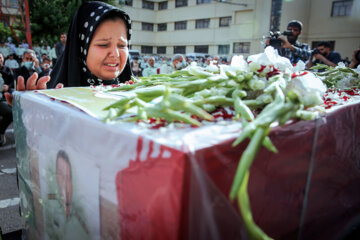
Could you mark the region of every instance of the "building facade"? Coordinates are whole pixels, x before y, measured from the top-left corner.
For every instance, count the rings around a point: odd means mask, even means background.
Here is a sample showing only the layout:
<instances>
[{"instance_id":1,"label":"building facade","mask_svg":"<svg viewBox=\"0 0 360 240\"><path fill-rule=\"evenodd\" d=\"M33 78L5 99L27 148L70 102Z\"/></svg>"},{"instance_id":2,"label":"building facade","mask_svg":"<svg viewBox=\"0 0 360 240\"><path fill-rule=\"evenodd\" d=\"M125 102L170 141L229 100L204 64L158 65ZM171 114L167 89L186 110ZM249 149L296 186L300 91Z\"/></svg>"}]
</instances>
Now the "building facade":
<instances>
[{"instance_id":1,"label":"building facade","mask_svg":"<svg viewBox=\"0 0 360 240\"><path fill-rule=\"evenodd\" d=\"M0 18L1 24L2 22L5 27L7 27L9 22L10 25L12 25L15 23L18 23L17 16L20 15L19 8L18 0L1 0L0 5L0 12L1 10ZM6 17L7 21L5 19Z\"/></svg>"},{"instance_id":2,"label":"building facade","mask_svg":"<svg viewBox=\"0 0 360 240\"><path fill-rule=\"evenodd\" d=\"M188 53L195 52L213 55L229 56L241 54L245 56L263 51L264 45L264 39L269 35L269 30L277 30L284 31L289 21L295 19L302 21L304 26L300 40L314 46L316 42L325 40L333 43L335 51L340 52L342 56L350 58L354 49L360 47L360 19L358 5L360 6L360 0L333 1L329 0L170 0L166 1L160 0L124 0L118 2L123 3L122 8L132 17L133 35L131 43L132 49L138 50L144 55L154 55L171 56L176 53Z\"/></svg>"}]
</instances>

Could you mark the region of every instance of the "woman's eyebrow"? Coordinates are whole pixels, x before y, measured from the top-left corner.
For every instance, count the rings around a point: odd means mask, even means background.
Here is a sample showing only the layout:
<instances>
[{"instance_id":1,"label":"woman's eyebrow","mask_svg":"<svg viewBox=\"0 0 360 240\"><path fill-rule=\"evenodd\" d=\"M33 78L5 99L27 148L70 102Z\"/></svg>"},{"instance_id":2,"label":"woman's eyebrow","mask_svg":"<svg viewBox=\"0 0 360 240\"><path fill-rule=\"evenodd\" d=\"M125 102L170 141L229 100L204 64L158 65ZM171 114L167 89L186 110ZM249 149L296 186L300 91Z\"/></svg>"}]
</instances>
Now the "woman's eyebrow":
<instances>
[{"instance_id":1,"label":"woman's eyebrow","mask_svg":"<svg viewBox=\"0 0 360 240\"><path fill-rule=\"evenodd\" d=\"M110 38L100 38L98 39L94 39L94 41L108 41L112 39Z\"/></svg>"}]
</instances>

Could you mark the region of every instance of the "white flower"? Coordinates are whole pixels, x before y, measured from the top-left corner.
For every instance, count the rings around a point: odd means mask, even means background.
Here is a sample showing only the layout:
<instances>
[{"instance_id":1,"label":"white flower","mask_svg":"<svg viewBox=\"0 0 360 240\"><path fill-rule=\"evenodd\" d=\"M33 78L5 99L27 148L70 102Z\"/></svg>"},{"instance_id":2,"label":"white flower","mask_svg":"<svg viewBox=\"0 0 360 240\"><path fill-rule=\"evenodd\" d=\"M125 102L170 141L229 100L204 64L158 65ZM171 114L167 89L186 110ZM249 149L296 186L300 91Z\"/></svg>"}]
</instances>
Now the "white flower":
<instances>
[{"instance_id":1,"label":"white flower","mask_svg":"<svg viewBox=\"0 0 360 240\"><path fill-rule=\"evenodd\" d=\"M301 60L299 60L293 68L293 71L296 72L304 71L306 66L304 62Z\"/></svg>"},{"instance_id":2,"label":"white flower","mask_svg":"<svg viewBox=\"0 0 360 240\"><path fill-rule=\"evenodd\" d=\"M302 104L306 107L318 105L323 103L322 97L326 90L326 87L320 79L316 77L313 73L309 72L306 72L306 74L295 77L289 82L287 88L287 92L292 92L296 94Z\"/></svg>"},{"instance_id":3,"label":"white flower","mask_svg":"<svg viewBox=\"0 0 360 240\"><path fill-rule=\"evenodd\" d=\"M248 84L249 84L249 87L253 90L261 90L265 88L266 86L266 81L265 81L262 79L260 79L256 76L254 76L253 79L250 80Z\"/></svg>"},{"instance_id":4,"label":"white flower","mask_svg":"<svg viewBox=\"0 0 360 240\"><path fill-rule=\"evenodd\" d=\"M288 68L292 69L292 65L289 59L286 58L279 55L277 51L272 47L270 46L266 48L265 49L264 53L263 53L252 55L248 57L248 61L252 61L249 65L254 62L255 63L266 66L271 65L280 70L283 71Z\"/></svg>"},{"instance_id":5,"label":"white flower","mask_svg":"<svg viewBox=\"0 0 360 240\"><path fill-rule=\"evenodd\" d=\"M339 62L337 66L335 67L338 68L343 68L343 69L347 68L343 62Z\"/></svg>"},{"instance_id":6,"label":"white flower","mask_svg":"<svg viewBox=\"0 0 360 240\"><path fill-rule=\"evenodd\" d=\"M234 68L236 71L237 72L243 72L248 71L248 63L245 61L243 56L241 55L237 56L233 56L233 58L232 58L230 66Z\"/></svg>"},{"instance_id":7,"label":"white flower","mask_svg":"<svg viewBox=\"0 0 360 240\"><path fill-rule=\"evenodd\" d=\"M215 65L214 66L214 61L212 61L209 63L211 64L206 67L206 71L211 72L216 72L220 69Z\"/></svg>"}]
</instances>

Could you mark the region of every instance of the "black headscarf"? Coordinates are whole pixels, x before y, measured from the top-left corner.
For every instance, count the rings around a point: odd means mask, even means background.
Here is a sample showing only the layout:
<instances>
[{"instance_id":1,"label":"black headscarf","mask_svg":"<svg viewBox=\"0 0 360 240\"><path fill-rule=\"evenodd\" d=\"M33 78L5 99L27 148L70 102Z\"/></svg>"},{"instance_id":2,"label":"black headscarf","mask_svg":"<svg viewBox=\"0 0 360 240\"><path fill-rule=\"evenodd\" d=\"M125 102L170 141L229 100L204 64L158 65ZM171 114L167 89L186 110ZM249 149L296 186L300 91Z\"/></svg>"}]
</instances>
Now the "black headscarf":
<instances>
[{"instance_id":1,"label":"black headscarf","mask_svg":"<svg viewBox=\"0 0 360 240\"><path fill-rule=\"evenodd\" d=\"M63 83L65 87L82 86L98 85L102 83L107 85L112 84L116 84L130 80L132 74L129 59L128 57L126 64L121 74L116 78L112 80L108 80L104 81L98 78L90 72L86 65L86 58L91 40L96 29L105 17L110 16L119 16L124 22L127 28L127 32L128 44L130 44L131 30L131 21L128 15L124 11L103 2L92 1L90 2L86 2L81 5L75 14L72 22L69 28L65 50L57 62L51 74L51 78L47 88L54 88L59 83Z\"/></svg>"}]
</instances>

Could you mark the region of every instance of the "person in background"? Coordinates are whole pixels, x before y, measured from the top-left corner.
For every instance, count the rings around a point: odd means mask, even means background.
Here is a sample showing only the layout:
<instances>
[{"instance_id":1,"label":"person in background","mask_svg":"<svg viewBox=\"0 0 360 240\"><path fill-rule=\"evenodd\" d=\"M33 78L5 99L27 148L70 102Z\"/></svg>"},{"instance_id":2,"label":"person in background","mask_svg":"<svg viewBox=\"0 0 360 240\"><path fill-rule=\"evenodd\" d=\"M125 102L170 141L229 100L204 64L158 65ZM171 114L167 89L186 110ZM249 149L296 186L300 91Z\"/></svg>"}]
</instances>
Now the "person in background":
<instances>
[{"instance_id":1,"label":"person in background","mask_svg":"<svg viewBox=\"0 0 360 240\"><path fill-rule=\"evenodd\" d=\"M143 70L148 67L148 56L144 56L142 59L141 63L140 61L140 66L142 69Z\"/></svg>"},{"instance_id":2,"label":"person in background","mask_svg":"<svg viewBox=\"0 0 360 240\"><path fill-rule=\"evenodd\" d=\"M14 76L16 80L20 76L25 77L23 78L27 79L35 72L39 74L41 71L39 60L37 58L34 51L30 49L26 50L25 50L20 68L14 70ZM26 81L25 84L26 86Z\"/></svg>"},{"instance_id":3,"label":"person in background","mask_svg":"<svg viewBox=\"0 0 360 240\"><path fill-rule=\"evenodd\" d=\"M22 39L22 41L21 46L25 49L29 49L29 46L25 39Z\"/></svg>"},{"instance_id":4,"label":"person in background","mask_svg":"<svg viewBox=\"0 0 360 240\"><path fill-rule=\"evenodd\" d=\"M60 35L60 42L57 43L55 47L56 57L58 60L59 58L62 54L64 52L67 39L67 37L66 33L62 32Z\"/></svg>"},{"instance_id":5,"label":"person in background","mask_svg":"<svg viewBox=\"0 0 360 240\"><path fill-rule=\"evenodd\" d=\"M311 58L308 62L306 66L308 68L309 68L319 63L319 64L323 64L334 67L340 62L341 62L341 55L338 53L331 50L331 46L329 42L325 41L324 41L317 43L317 51L313 53ZM316 59L313 61L314 57Z\"/></svg>"},{"instance_id":6,"label":"person in background","mask_svg":"<svg viewBox=\"0 0 360 240\"><path fill-rule=\"evenodd\" d=\"M280 55L289 59L292 64L296 64L299 60L301 60L305 63L310 59L311 53L310 47L309 45L305 43L301 43L298 39L301 34L303 28L303 24L299 21L297 20L293 20L288 23L287 28L288 31L292 31L292 35L286 37L282 36L278 37L282 41L282 45L279 51L279 55ZM270 40L268 37L265 44L268 46L270 45Z\"/></svg>"},{"instance_id":7,"label":"person in background","mask_svg":"<svg viewBox=\"0 0 360 240\"><path fill-rule=\"evenodd\" d=\"M170 65L164 64L160 67L160 73L163 74L170 74L175 71L178 70L180 70L186 66L185 62L184 61L184 56L181 54L177 54L175 55L174 55L173 59Z\"/></svg>"},{"instance_id":8,"label":"person in background","mask_svg":"<svg viewBox=\"0 0 360 240\"><path fill-rule=\"evenodd\" d=\"M3 55L4 58L7 58L9 55L11 51L11 49L7 46L3 43L5 42L0 42L0 51Z\"/></svg>"},{"instance_id":9,"label":"person in background","mask_svg":"<svg viewBox=\"0 0 360 240\"><path fill-rule=\"evenodd\" d=\"M209 66L212 60L211 56L210 58L209 56L206 60L205 65L204 63L204 67L205 67Z\"/></svg>"},{"instance_id":10,"label":"person in background","mask_svg":"<svg viewBox=\"0 0 360 240\"><path fill-rule=\"evenodd\" d=\"M142 75L145 77L148 77L149 76L158 74L158 68L157 68L154 66L155 62L155 58L153 57L149 57L148 62L148 67L147 67L142 71Z\"/></svg>"},{"instance_id":11,"label":"person in background","mask_svg":"<svg viewBox=\"0 0 360 240\"><path fill-rule=\"evenodd\" d=\"M41 55L46 54L46 56L48 56L51 49L50 46L49 47L47 41L44 41L44 44L41 49L40 53Z\"/></svg>"},{"instance_id":12,"label":"person in background","mask_svg":"<svg viewBox=\"0 0 360 240\"><path fill-rule=\"evenodd\" d=\"M6 139L5 132L8 126L9 126L13 119L12 114L12 108L4 101L3 100L3 94L9 90L9 86L5 84L5 82L0 73L0 146L2 146L6 144Z\"/></svg>"},{"instance_id":13,"label":"person in background","mask_svg":"<svg viewBox=\"0 0 360 240\"><path fill-rule=\"evenodd\" d=\"M10 49L10 53L13 54L15 54L16 50L16 46L15 45L12 41L12 38L10 37L8 37L8 42L6 44Z\"/></svg>"},{"instance_id":14,"label":"person in background","mask_svg":"<svg viewBox=\"0 0 360 240\"><path fill-rule=\"evenodd\" d=\"M360 60L360 46L358 49L354 50L351 61L349 65L350 68L357 68L359 66Z\"/></svg>"},{"instance_id":15,"label":"person in background","mask_svg":"<svg viewBox=\"0 0 360 240\"><path fill-rule=\"evenodd\" d=\"M139 61L138 61L139 59L136 55L133 59L133 61L131 63L131 69L134 75L134 76L139 77L143 76L142 75L142 69L141 69Z\"/></svg>"},{"instance_id":16,"label":"person in background","mask_svg":"<svg viewBox=\"0 0 360 240\"><path fill-rule=\"evenodd\" d=\"M228 65L229 64L227 59L226 58L222 58L221 63L221 64L226 65Z\"/></svg>"},{"instance_id":17,"label":"person in background","mask_svg":"<svg viewBox=\"0 0 360 240\"><path fill-rule=\"evenodd\" d=\"M45 58L49 58L47 54L46 53L42 53L40 59L39 58L40 62L41 64L43 62Z\"/></svg>"},{"instance_id":18,"label":"person in background","mask_svg":"<svg viewBox=\"0 0 360 240\"><path fill-rule=\"evenodd\" d=\"M14 87L14 77L12 72L11 69L4 65L4 57L2 53L0 51L0 73L4 81L4 85L5 84L9 86L9 89L7 90L12 90Z\"/></svg>"},{"instance_id":19,"label":"person in background","mask_svg":"<svg viewBox=\"0 0 360 240\"><path fill-rule=\"evenodd\" d=\"M5 66L9 68L10 69L13 74L14 72L14 70L18 68L19 68L19 64L18 63L14 58L14 54L9 54L8 58L5 62Z\"/></svg>"},{"instance_id":20,"label":"person in background","mask_svg":"<svg viewBox=\"0 0 360 240\"><path fill-rule=\"evenodd\" d=\"M19 44L17 48L16 49L15 54L16 52L17 59L21 59L21 58L23 55L26 49L26 48L23 47L22 44Z\"/></svg>"},{"instance_id":21,"label":"person in background","mask_svg":"<svg viewBox=\"0 0 360 240\"><path fill-rule=\"evenodd\" d=\"M55 66L57 58L56 52L55 49L56 45L55 43L51 49L50 49L49 53L49 57L52 62L52 66Z\"/></svg>"},{"instance_id":22,"label":"person in background","mask_svg":"<svg viewBox=\"0 0 360 240\"><path fill-rule=\"evenodd\" d=\"M217 66L220 64L220 57L217 55L216 54L213 58L213 64Z\"/></svg>"},{"instance_id":23,"label":"person in background","mask_svg":"<svg viewBox=\"0 0 360 240\"><path fill-rule=\"evenodd\" d=\"M40 47L38 42L34 42L33 46L33 50L38 54L42 53L41 52L41 47Z\"/></svg>"},{"instance_id":24,"label":"person in background","mask_svg":"<svg viewBox=\"0 0 360 240\"><path fill-rule=\"evenodd\" d=\"M187 66L191 65L192 59L190 57L186 57L186 64Z\"/></svg>"},{"instance_id":25,"label":"person in background","mask_svg":"<svg viewBox=\"0 0 360 240\"><path fill-rule=\"evenodd\" d=\"M45 56L42 61L41 64L41 73L39 74L39 78L43 77L44 76L49 76L52 70L51 67L51 62L50 58L49 58Z\"/></svg>"}]
</instances>

